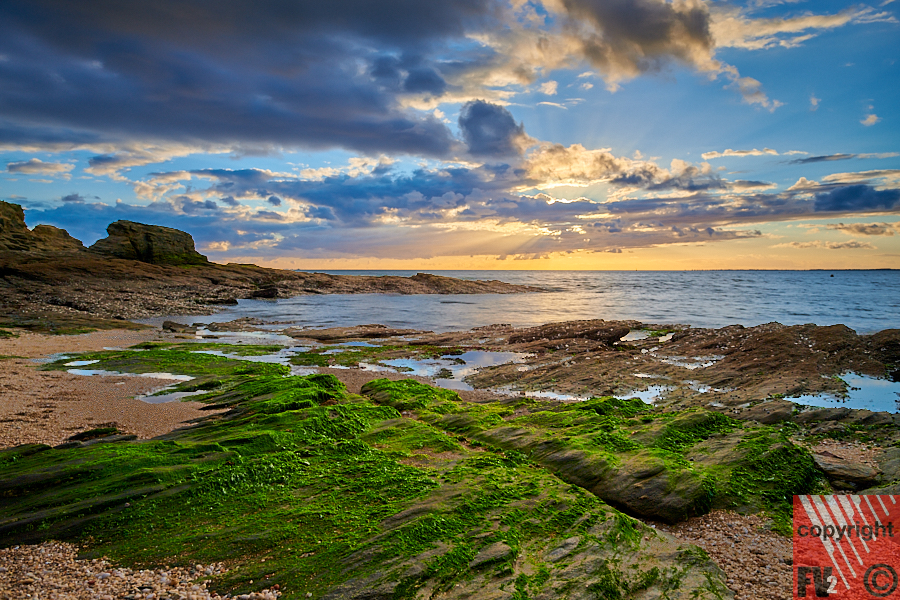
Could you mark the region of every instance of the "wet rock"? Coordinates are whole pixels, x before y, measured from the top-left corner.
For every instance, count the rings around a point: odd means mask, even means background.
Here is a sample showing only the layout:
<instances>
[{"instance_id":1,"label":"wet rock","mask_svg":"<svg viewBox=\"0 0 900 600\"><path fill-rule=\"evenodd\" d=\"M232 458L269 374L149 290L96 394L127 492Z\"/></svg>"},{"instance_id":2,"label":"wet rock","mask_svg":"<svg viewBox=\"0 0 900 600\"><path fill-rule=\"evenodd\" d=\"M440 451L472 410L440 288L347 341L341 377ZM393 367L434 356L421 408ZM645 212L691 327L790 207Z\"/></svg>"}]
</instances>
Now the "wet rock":
<instances>
[{"instance_id":1,"label":"wet rock","mask_svg":"<svg viewBox=\"0 0 900 600\"><path fill-rule=\"evenodd\" d=\"M206 257L196 252L193 239L188 233L171 228L119 220L107 226L108 237L98 241L89 248L91 252L158 265L177 265L204 264L208 262Z\"/></svg>"},{"instance_id":2,"label":"wet rock","mask_svg":"<svg viewBox=\"0 0 900 600\"><path fill-rule=\"evenodd\" d=\"M860 463L856 463L827 452L821 452L813 455L816 465L825 473L829 480L841 482L848 482L858 486L864 486L874 484L878 478L878 471L870 466Z\"/></svg>"},{"instance_id":3,"label":"wet rock","mask_svg":"<svg viewBox=\"0 0 900 600\"><path fill-rule=\"evenodd\" d=\"M177 333L195 333L197 328L193 326L167 320L162 323L162 330L165 331Z\"/></svg>"},{"instance_id":4,"label":"wet rock","mask_svg":"<svg viewBox=\"0 0 900 600\"><path fill-rule=\"evenodd\" d=\"M852 411L848 408L841 407L839 408L825 408L821 409L804 411L794 416L793 420L798 423L804 424L822 421L837 421L848 417Z\"/></svg>"}]
</instances>

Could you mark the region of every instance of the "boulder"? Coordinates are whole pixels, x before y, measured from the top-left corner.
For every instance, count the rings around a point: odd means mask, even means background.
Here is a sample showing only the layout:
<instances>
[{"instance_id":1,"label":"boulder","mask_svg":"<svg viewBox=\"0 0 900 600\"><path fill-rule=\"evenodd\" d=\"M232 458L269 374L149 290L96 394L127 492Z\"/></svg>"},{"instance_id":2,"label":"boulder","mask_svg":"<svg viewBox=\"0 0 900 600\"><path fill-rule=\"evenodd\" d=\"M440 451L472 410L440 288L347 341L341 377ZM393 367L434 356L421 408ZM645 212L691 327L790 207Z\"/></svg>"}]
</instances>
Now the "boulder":
<instances>
[{"instance_id":1,"label":"boulder","mask_svg":"<svg viewBox=\"0 0 900 600\"><path fill-rule=\"evenodd\" d=\"M876 482L879 474L877 470L865 464L853 462L827 452L821 452L813 455L816 465L825 473L829 480L848 482L857 486L871 485Z\"/></svg>"},{"instance_id":2,"label":"boulder","mask_svg":"<svg viewBox=\"0 0 900 600\"><path fill-rule=\"evenodd\" d=\"M882 481L888 483L898 480L900 480L900 448L896 447L892 447L884 450L875 458L882 472Z\"/></svg>"},{"instance_id":3,"label":"boulder","mask_svg":"<svg viewBox=\"0 0 900 600\"><path fill-rule=\"evenodd\" d=\"M150 264L165 265L207 264L209 259L195 251L194 239L185 232L171 228L120 220L107 226L108 237L98 241L88 249L92 252L124 259L136 260Z\"/></svg>"}]
</instances>

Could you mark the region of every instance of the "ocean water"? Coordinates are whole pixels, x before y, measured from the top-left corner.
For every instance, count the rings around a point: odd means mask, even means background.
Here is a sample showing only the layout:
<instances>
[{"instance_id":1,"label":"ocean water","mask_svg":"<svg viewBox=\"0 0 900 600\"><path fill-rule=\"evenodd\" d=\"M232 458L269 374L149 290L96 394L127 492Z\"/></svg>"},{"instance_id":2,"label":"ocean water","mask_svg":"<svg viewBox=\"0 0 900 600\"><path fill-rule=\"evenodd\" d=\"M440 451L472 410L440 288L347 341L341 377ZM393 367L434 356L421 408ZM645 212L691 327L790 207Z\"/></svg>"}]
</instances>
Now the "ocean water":
<instances>
[{"instance_id":1,"label":"ocean water","mask_svg":"<svg viewBox=\"0 0 900 600\"><path fill-rule=\"evenodd\" d=\"M176 317L181 323L220 322L248 316L267 320L288 321L296 325L324 327L376 323L392 326L439 331L459 330L496 323L524 326L574 319L631 319L654 324L684 324L696 327L721 327L734 324L749 326L776 321L786 325L813 323L819 325L844 324L862 334L900 326L900 270L878 271L431 271L435 274L464 279L490 279L545 288L547 292L523 294L447 295L318 295L276 300L246 300L215 315ZM413 276L416 271L327 271L336 274ZM162 318L145 321L158 324Z\"/></svg>"}]
</instances>

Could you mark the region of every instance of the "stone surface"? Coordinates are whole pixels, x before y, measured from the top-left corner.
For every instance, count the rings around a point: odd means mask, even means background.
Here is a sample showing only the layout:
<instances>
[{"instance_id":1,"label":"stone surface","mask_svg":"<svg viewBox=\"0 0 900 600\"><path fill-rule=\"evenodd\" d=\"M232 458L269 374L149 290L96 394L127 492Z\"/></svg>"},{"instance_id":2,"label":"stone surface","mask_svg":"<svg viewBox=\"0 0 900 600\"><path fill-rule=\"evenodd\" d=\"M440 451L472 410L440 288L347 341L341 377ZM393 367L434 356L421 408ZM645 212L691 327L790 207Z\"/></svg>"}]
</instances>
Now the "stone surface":
<instances>
[{"instance_id":1,"label":"stone surface","mask_svg":"<svg viewBox=\"0 0 900 600\"><path fill-rule=\"evenodd\" d=\"M171 265L203 264L208 262L206 257L196 252L193 237L182 231L166 227L142 224L123 220L112 223L107 227L108 237L99 240L88 249L92 252L124 259L136 260L150 264Z\"/></svg>"},{"instance_id":2,"label":"stone surface","mask_svg":"<svg viewBox=\"0 0 900 600\"><path fill-rule=\"evenodd\" d=\"M870 485L876 481L879 474L877 470L868 465L847 460L828 452L821 452L812 454L816 464L826 475L831 480L844 481L858 485Z\"/></svg>"},{"instance_id":3,"label":"stone surface","mask_svg":"<svg viewBox=\"0 0 900 600\"><path fill-rule=\"evenodd\" d=\"M773 424L789 420L792 418L796 405L788 401L782 400L775 400L758 404L741 412L738 416L740 419L753 420L763 424Z\"/></svg>"},{"instance_id":4,"label":"stone surface","mask_svg":"<svg viewBox=\"0 0 900 600\"><path fill-rule=\"evenodd\" d=\"M469 568L474 569L490 564L506 560L513 557L513 552L509 545L502 542L496 542L482 549L469 564Z\"/></svg>"}]
</instances>

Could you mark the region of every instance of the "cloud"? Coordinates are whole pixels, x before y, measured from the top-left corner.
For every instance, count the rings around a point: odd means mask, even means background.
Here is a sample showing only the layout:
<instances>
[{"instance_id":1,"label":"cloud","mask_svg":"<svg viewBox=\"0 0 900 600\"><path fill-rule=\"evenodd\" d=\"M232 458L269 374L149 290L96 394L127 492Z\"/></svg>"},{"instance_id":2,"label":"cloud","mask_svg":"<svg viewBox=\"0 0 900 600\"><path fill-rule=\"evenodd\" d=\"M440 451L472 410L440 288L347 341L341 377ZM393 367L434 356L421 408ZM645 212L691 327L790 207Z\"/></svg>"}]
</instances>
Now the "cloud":
<instances>
[{"instance_id":1,"label":"cloud","mask_svg":"<svg viewBox=\"0 0 900 600\"><path fill-rule=\"evenodd\" d=\"M714 151L704 153L700 156L705 160L729 156L750 156L777 155L780 153L767 147L762 150L755 149L749 150L737 150L727 149L722 152Z\"/></svg>"},{"instance_id":2,"label":"cloud","mask_svg":"<svg viewBox=\"0 0 900 600\"><path fill-rule=\"evenodd\" d=\"M17 162L11 162L7 164L7 171L11 173L19 173L27 175L56 175L61 176L66 179L70 179L70 173L74 168L74 164L60 163L44 162L36 158L32 158L27 161Z\"/></svg>"},{"instance_id":3,"label":"cloud","mask_svg":"<svg viewBox=\"0 0 900 600\"><path fill-rule=\"evenodd\" d=\"M790 161L790 164L804 164L835 161L846 160L854 158L858 155L854 154L833 154L831 155L826 155L809 157Z\"/></svg>"},{"instance_id":4,"label":"cloud","mask_svg":"<svg viewBox=\"0 0 900 600\"><path fill-rule=\"evenodd\" d=\"M59 199L64 203L84 203L87 199L81 195L76 193L72 193L64 196Z\"/></svg>"},{"instance_id":5,"label":"cloud","mask_svg":"<svg viewBox=\"0 0 900 600\"><path fill-rule=\"evenodd\" d=\"M893 236L897 233L900 233L900 223L872 223L871 224L859 223L848 224L840 223L827 225L828 229L844 232L853 235L880 236Z\"/></svg>"},{"instance_id":6,"label":"cloud","mask_svg":"<svg viewBox=\"0 0 900 600\"><path fill-rule=\"evenodd\" d=\"M822 248L834 250L851 249L876 249L876 247L866 242L854 241L844 242L824 242L820 241L804 242L791 242L772 246L778 248L782 247L787 248L805 249L816 248Z\"/></svg>"},{"instance_id":7,"label":"cloud","mask_svg":"<svg viewBox=\"0 0 900 600\"><path fill-rule=\"evenodd\" d=\"M882 120L875 114L868 114L864 119L860 120L861 124L867 127L872 126Z\"/></svg>"},{"instance_id":8,"label":"cloud","mask_svg":"<svg viewBox=\"0 0 900 600\"><path fill-rule=\"evenodd\" d=\"M540 89L541 93L548 95L556 95L557 92L558 82L554 81L548 81L541 84Z\"/></svg>"},{"instance_id":9,"label":"cloud","mask_svg":"<svg viewBox=\"0 0 900 600\"><path fill-rule=\"evenodd\" d=\"M815 198L814 209L818 211L859 211L892 209L900 204L900 190L895 189L885 190L878 190L867 185L852 185L817 194Z\"/></svg>"},{"instance_id":10,"label":"cloud","mask_svg":"<svg viewBox=\"0 0 900 600\"><path fill-rule=\"evenodd\" d=\"M809 98L810 106L809 110L813 112L818 110L819 104L821 101L821 99L816 97L816 96L811 94Z\"/></svg>"},{"instance_id":11,"label":"cloud","mask_svg":"<svg viewBox=\"0 0 900 600\"><path fill-rule=\"evenodd\" d=\"M475 100L465 104L460 111L459 126L470 153L476 156L486 156L501 157L521 154L530 139L526 136L523 124L517 124L509 111L501 106L480 100Z\"/></svg>"},{"instance_id":12,"label":"cloud","mask_svg":"<svg viewBox=\"0 0 900 600\"><path fill-rule=\"evenodd\" d=\"M718 47L730 47L751 50L760 50L776 47L793 48L814 37L820 32L838 28L853 23L865 23L877 21L890 21L891 16L887 13L879 13L870 7L860 6L846 9L836 14L823 14L819 15L808 13L795 17L753 18L745 11L727 5L716 8L712 13L711 25L710 29Z\"/></svg>"}]
</instances>

